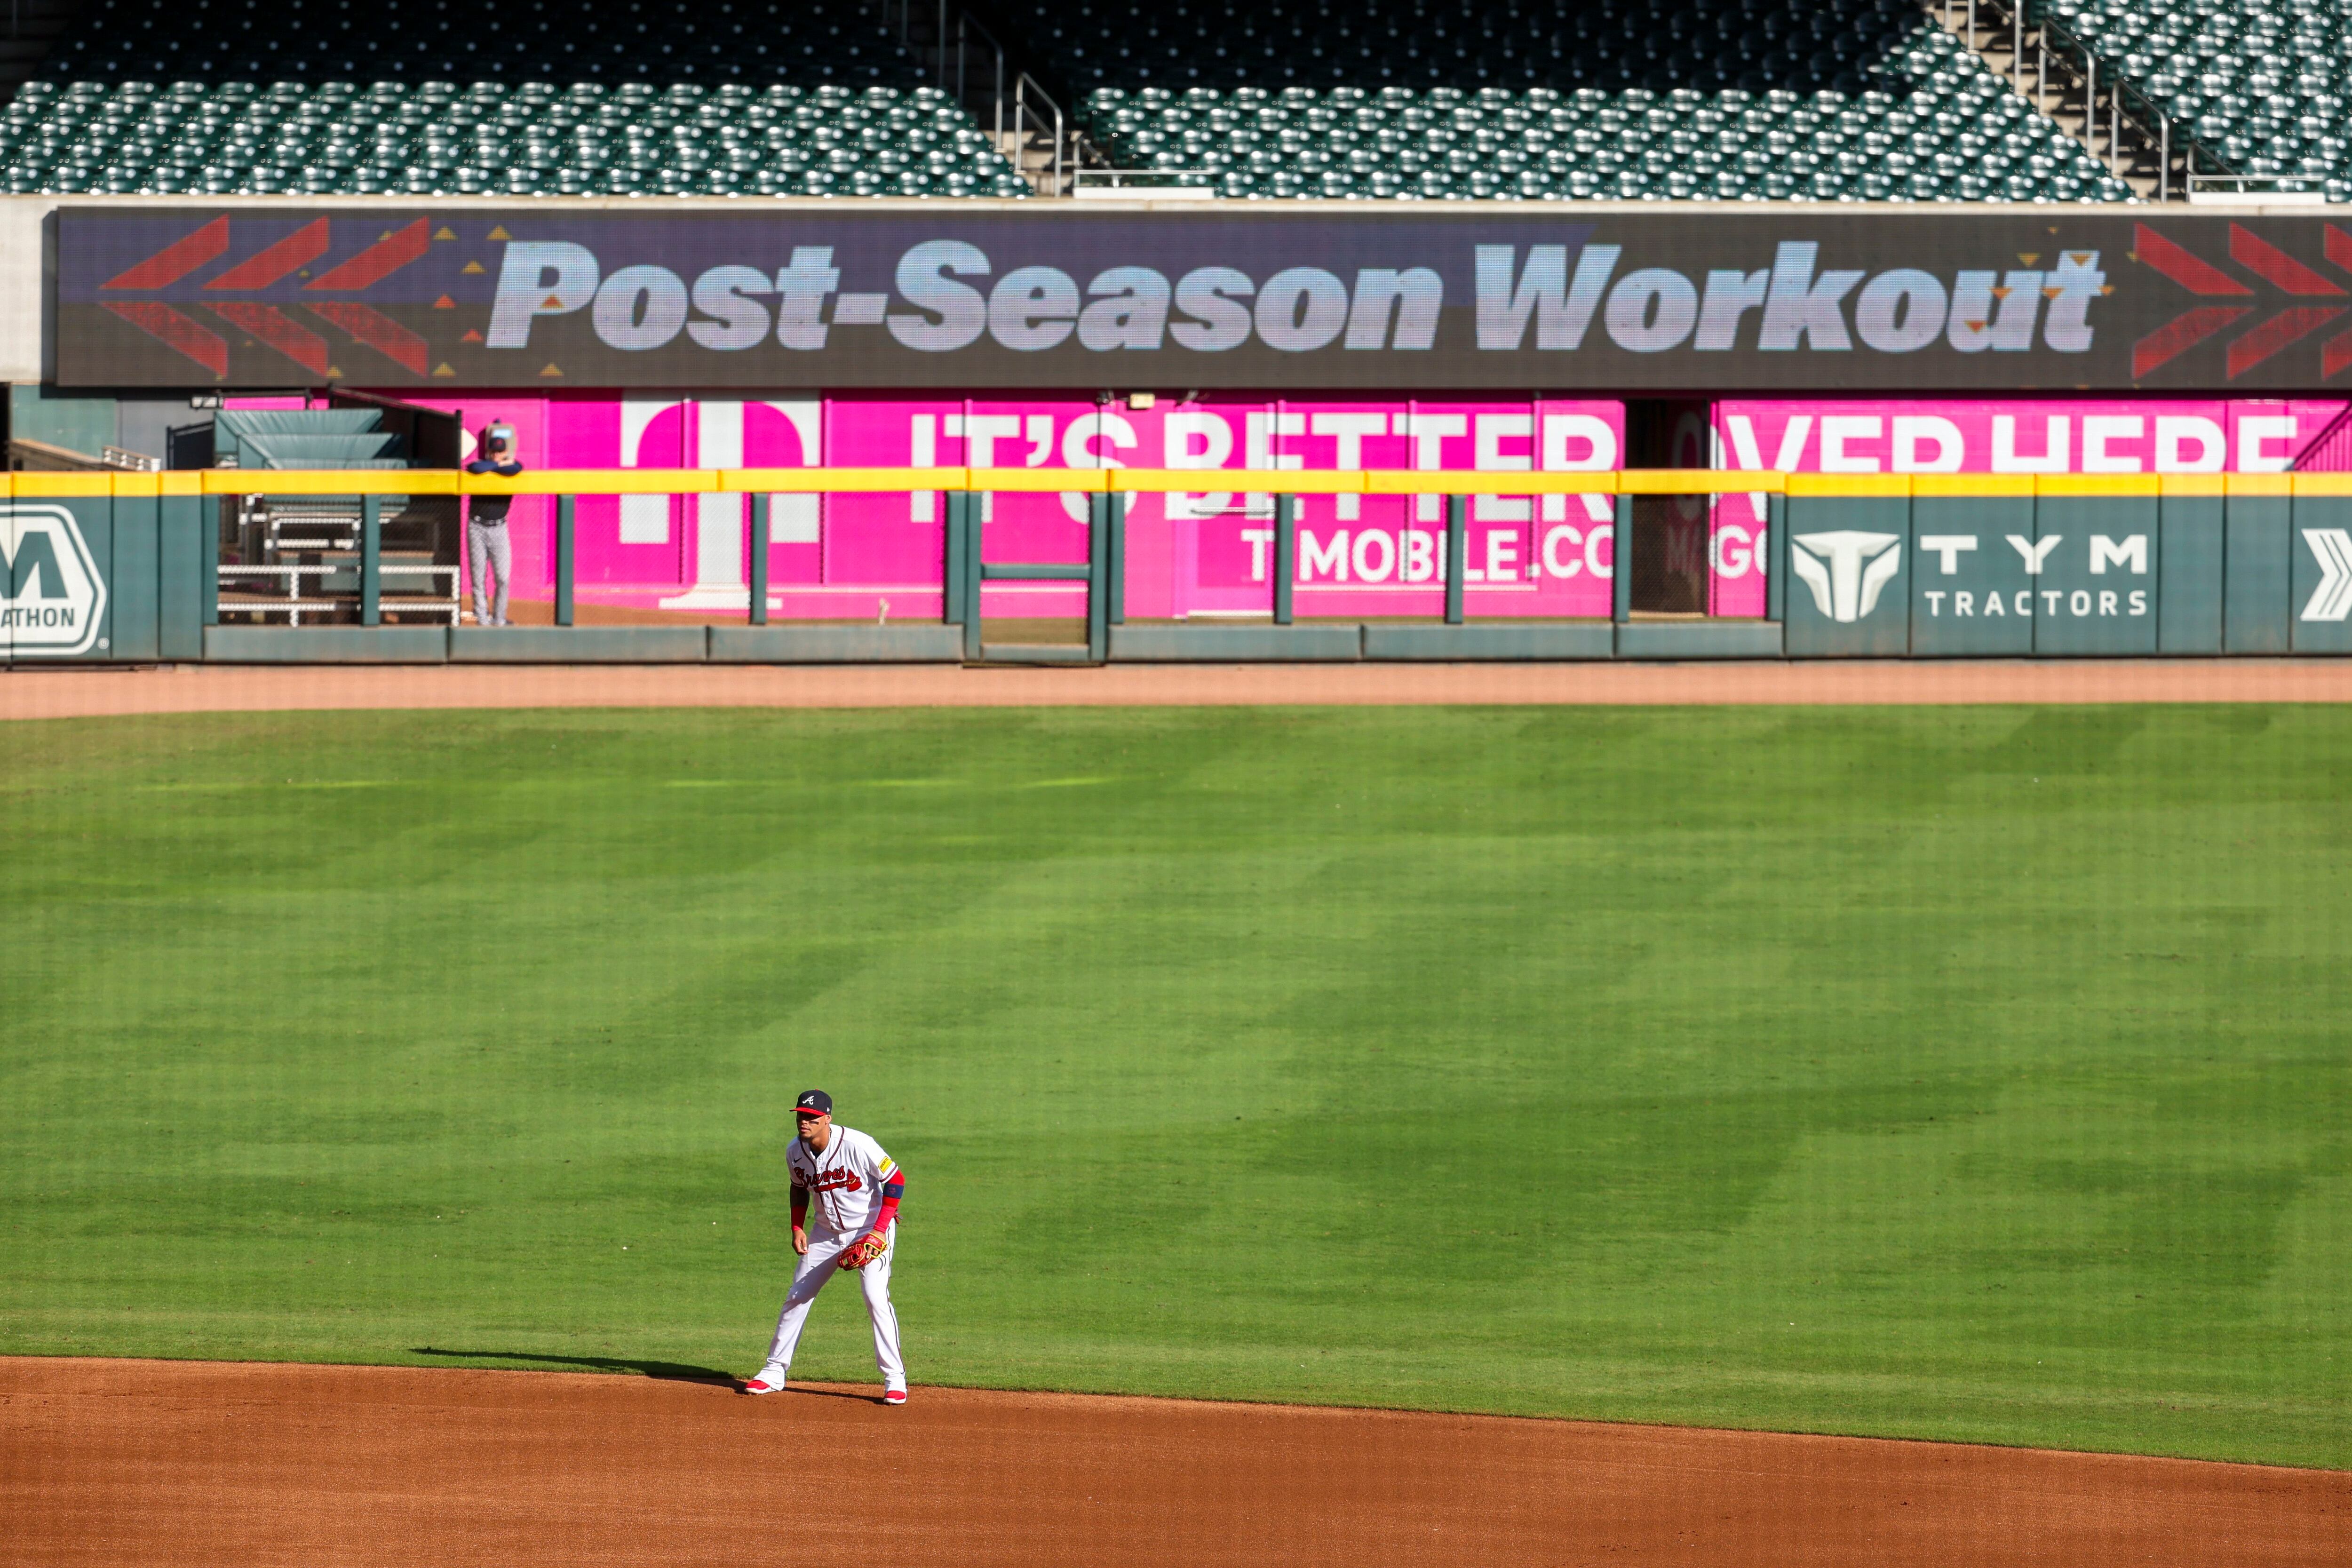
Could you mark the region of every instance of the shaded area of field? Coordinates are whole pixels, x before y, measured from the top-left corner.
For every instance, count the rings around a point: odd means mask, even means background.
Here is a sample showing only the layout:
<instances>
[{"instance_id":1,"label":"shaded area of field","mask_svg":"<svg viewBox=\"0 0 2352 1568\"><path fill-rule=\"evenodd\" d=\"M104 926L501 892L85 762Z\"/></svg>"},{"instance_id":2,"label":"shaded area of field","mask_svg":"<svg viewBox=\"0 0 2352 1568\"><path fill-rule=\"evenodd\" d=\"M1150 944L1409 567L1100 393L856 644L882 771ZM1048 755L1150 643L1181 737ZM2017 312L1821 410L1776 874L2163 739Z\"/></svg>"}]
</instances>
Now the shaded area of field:
<instances>
[{"instance_id":1,"label":"shaded area of field","mask_svg":"<svg viewBox=\"0 0 2352 1568\"><path fill-rule=\"evenodd\" d=\"M1922 1568L2227 1562L2240 1568L2334 1567L2352 1552L2352 1475L2037 1451L1525 1420L919 1388L906 1409L879 1408L868 1389L824 1385L755 1401L688 1380L68 1360L0 1362L0 1508L11 1517L10 1561L34 1568L65 1564L469 1565L798 1564L834 1551L913 1568L1133 1568L1144 1564L1528 1564L1613 1562L1741 1568L1847 1562Z\"/></svg>"},{"instance_id":2,"label":"shaded area of field","mask_svg":"<svg viewBox=\"0 0 2352 1568\"><path fill-rule=\"evenodd\" d=\"M2345 1042L2347 710L2218 708L501 712L186 717L14 726L0 780L5 907L0 1349L21 1352L749 1372L786 1277L782 1148L794 1091L823 1084L910 1173L897 1286L916 1381L1922 1436L2342 1466L2352 1459L2352 1049ZM801 1370L837 1379L870 1367L853 1295L820 1303Z\"/></svg>"}]
</instances>

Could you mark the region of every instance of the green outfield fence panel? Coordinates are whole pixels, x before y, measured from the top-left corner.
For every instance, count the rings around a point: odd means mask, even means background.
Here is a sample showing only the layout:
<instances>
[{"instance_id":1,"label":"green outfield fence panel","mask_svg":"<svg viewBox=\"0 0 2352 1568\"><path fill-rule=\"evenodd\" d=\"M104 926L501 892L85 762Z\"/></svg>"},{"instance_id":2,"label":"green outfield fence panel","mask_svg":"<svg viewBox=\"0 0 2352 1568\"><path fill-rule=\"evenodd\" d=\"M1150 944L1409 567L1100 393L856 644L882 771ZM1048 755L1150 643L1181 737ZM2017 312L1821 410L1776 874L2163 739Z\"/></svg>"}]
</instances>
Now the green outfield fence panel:
<instances>
[{"instance_id":1,"label":"green outfield fence panel","mask_svg":"<svg viewBox=\"0 0 2352 1568\"><path fill-rule=\"evenodd\" d=\"M115 582L113 507L112 497L64 498L17 503L20 512L28 506L48 509L68 514L79 533L97 574L106 585L104 602L97 619L96 641L87 651L73 657L84 661L106 661L119 657L112 651L116 601L120 595ZM134 595L135 602L151 603L150 595Z\"/></svg>"},{"instance_id":2,"label":"green outfield fence panel","mask_svg":"<svg viewBox=\"0 0 2352 1568\"><path fill-rule=\"evenodd\" d=\"M1790 581L1787 588L1786 651L1793 658L1900 657L1909 652L1910 527L1908 494L1795 494L1788 499Z\"/></svg>"},{"instance_id":3,"label":"green outfield fence panel","mask_svg":"<svg viewBox=\"0 0 2352 1568\"><path fill-rule=\"evenodd\" d=\"M1609 621L1597 620L1542 622L1494 621L1455 626L1423 623L1368 623L1361 627L1362 657L1369 660L1446 661L1460 659L1525 660L1588 660L1612 658L1619 632L1634 629L1633 623L1621 629Z\"/></svg>"},{"instance_id":4,"label":"green outfield fence panel","mask_svg":"<svg viewBox=\"0 0 2352 1568\"><path fill-rule=\"evenodd\" d=\"M942 623L910 621L883 625L772 625L732 626L714 625L709 628L708 660L716 663L835 664L866 663L958 662L962 655L961 628Z\"/></svg>"},{"instance_id":5,"label":"green outfield fence panel","mask_svg":"<svg viewBox=\"0 0 2352 1568\"><path fill-rule=\"evenodd\" d=\"M2290 540L2294 507L2288 496L2231 494L2225 503L2224 604L2223 650L2233 654L2284 654L2291 650L2289 623L2292 580Z\"/></svg>"},{"instance_id":6,"label":"green outfield fence panel","mask_svg":"<svg viewBox=\"0 0 2352 1568\"><path fill-rule=\"evenodd\" d=\"M2292 507L2290 626L2294 652L2336 654L2352 652L2352 497L2297 496Z\"/></svg>"},{"instance_id":7,"label":"green outfield fence panel","mask_svg":"<svg viewBox=\"0 0 2352 1568\"><path fill-rule=\"evenodd\" d=\"M165 496L158 499L158 549L157 658L166 660L194 660L204 658L205 587L214 563L206 552L208 521L215 503L200 496Z\"/></svg>"},{"instance_id":8,"label":"green outfield fence panel","mask_svg":"<svg viewBox=\"0 0 2352 1568\"><path fill-rule=\"evenodd\" d=\"M2032 539L2034 500L2028 488L2021 494L1997 496L1914 495L1911 508L1913 534L1910 652L1922 656L2026 656L2032 651L2034 624L2030 605L2018 597L2030 585L2025 562L2009 539Z\"/></svg>"},{"instance_id":9,"label":"green outfield fence panel","mask_svg":"<svg viewBox=\"0 0 2352 1568\"><path fill-rule=\"evenodd\" d=\"M1126 623L1110 629L1109 648L1112 658L1143 662L1353 662L1364 657L1364 628L1357 624L1316 624L1280 626L1266 624L1213 624Z\"/></svg>"},{"instance_id":10,"label":"green outfield fence panel","mask_svg":"<svg viewBox=\"0 0 2352 1568\"><path fill-rule=\"evenodd\" d=\"M2004 542L2029 568L2033 612L2033 652L2039 655L2107 657L2153 654L2156 649L2158 497L2152 489L2146 495L2039 495L2034 509L2035 534L2029 546Z\"/></svg>"},{"instance_id":11,"label":"green outfield fence panel","mask_svg":"<svg viewBox=\"0 0 2352 1568\"><path fill-rule=\"evenodd\" d=\"M498 663L700 663L708 658L709 637L706 626L460 626L447 630L447 657L451 662Z\"/></svg>"},{"instance_id":12,"label":"green outfield fence panel","mask_svg":"<svg viewBox=\"0 0 2352 1568\"><path fill-rule=\"evenodd\" d=\"M339 626L292 627L258 626L213 626L204 629L205 658L215 662L271 664L441 664L447 660L449 629L444 626Z\"/></svg>"},{"instance_id":13,"label":"green outfield fence panel","mask_svg":"<svg viewBox=\"0 0 2352 1568\"><path fill-rule=\"evenodd\" d=\"M1692 619L1623 623L1613 627L1613 656L1621 658L1674 660L1774 658L1783 655L1782 628L1779 623L1748 619L1714 620ZM1562 623L1572 627L1579 623Z\"/></svg>"},{"instance_id":14,"label":"green outfield fence panel","mask_svg":"<svg viewBox=\"0 0 2352 1568\"><path fill-rule=\"evenodd\" d=\"M160 497L119 496L111 498L112 556L110 565L110 646L104 657L121 661L152 661L159 658L159 595L162 558L160 533ZM93 506L109 506L106 500L93 500Z\"/></svg>"},{"instance_id":15,"label":"green outfield fence panel","mask_svg":"<svg viewBox=\"0 0 2352 1568\"><path fill-rule=\"evenodd\" d=\"M2157 647L2159 653L2169 655L2212 655L2222 651L2225 501L2221 495L2166 494L2158 508Z\"/></svg>"}]
</instances>

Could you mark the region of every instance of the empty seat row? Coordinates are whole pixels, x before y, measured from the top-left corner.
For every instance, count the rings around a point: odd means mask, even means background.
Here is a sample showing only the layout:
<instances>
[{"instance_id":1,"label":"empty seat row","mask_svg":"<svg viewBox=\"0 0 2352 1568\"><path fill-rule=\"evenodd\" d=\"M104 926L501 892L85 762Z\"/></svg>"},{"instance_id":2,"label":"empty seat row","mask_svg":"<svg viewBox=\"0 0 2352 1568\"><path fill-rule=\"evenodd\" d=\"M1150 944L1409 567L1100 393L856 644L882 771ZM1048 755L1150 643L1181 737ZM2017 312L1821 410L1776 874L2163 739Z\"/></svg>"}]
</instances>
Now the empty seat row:
<instances>
[{"instance_id":1,"label":"empty seat row","mask_svg":"<svg viewBox=\"0 0 2352 1568\"><path fill-rule=\"evenodd\" d=\"M863 0L721 0L718 5L671 7L639 0L508 0L493 7L452 6L445 0L388 13L352 0L88 0L47 58L49 69L62 79L424 79L431 78L591 80L793 81L911 89L923 79L919 68Z\"/></svg>"},{"instance_id":2,"label":"empty seat row","mask_svg":"<svg viewBox=\"0 0 2352 1568\"><path fill-rule=\"evenodd\" d=\"M178 194L504 194L752 195L1027 195L1029 188L964 111L934 89L719 85L577 84L406 82L154 83L134 80L115 84L30 82L0 117L0 181L10 191Z\"/></svg>"},{"instance_id":3,"label":"empty seat row","mask_svg":"<svg viewBox=\"0 0 2352 1568\"><path fill-rule=\"evenodd\" d=\"M1443 82L1381 81L1375 73L1339 72L1360 79L1283 83L1272 71L1255 80L1209 45L1211 84L1193 80L1194 68L1103 62L1105 82L1081 99L1079 125L1113 166L1189 174L1233 198L1587 199L2116 201L2131 191L1954 37L1911 10L1811 11L1846 20L1855 30L1822 39L1780 25L1796 13L1763 4L1718 7L1728 25L1708 33L1683 21L1699 13L1617 1L1559 21L1571 37L1632 38L1626 18L1653 22L1664 44L1709 38L1712 65L1653 68L1646 82L1625 79L1617 64L1580 61L1539 81ZM1822 47L1835 71L1812 68L1811 89L1768 85L1774 74L1748 64L1783 36ZM1479 23L1433 4L1412 7L1422 32L1399 34L1402 62L1451 16L1466 50ZM1278 29L1286 17L1321 14L1299 0L1270 0L1252 26ZM1868 50L1838 52L1849 37L1867 39ZM1162 40L1180 26L1163 12L1158 24ZM1616 70L1617 80L1562 85Z\"/></svg>"}]
</instances>

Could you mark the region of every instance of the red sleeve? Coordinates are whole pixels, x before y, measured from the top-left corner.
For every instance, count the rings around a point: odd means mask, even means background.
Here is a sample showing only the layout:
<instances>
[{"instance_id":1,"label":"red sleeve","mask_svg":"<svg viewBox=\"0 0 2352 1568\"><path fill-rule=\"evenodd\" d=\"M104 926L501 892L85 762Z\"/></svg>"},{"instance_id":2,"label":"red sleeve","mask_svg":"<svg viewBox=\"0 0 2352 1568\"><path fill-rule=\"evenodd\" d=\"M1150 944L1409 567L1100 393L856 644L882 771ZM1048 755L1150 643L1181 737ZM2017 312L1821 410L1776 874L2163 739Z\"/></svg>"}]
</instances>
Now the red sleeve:
<instances>
[{"instance_id":1,"label":"red sleeve","mask_svg":"<svg viewBox=\"0 0 2352 1568\"><path fill-rule=\"evenodd\" d=\"M881 1203L871 1229L873 1234L878 1234L887 1229L895 1219L903 1193L904 1173L902 1169L893 1167L888 1179L880 1188Z\"/></svg>"},{"instance_id":2,"label":"red sleeve","mask_svg":"<svg viewBox=\"0 0 2352 1568\"><path fill-rule=\"evenodd\" d=\"M804 1228L809 1205L809 1190L795 1184L791 1190L791 1205L792 1223L795 1228Z\"/></svg>"}]
</instances>

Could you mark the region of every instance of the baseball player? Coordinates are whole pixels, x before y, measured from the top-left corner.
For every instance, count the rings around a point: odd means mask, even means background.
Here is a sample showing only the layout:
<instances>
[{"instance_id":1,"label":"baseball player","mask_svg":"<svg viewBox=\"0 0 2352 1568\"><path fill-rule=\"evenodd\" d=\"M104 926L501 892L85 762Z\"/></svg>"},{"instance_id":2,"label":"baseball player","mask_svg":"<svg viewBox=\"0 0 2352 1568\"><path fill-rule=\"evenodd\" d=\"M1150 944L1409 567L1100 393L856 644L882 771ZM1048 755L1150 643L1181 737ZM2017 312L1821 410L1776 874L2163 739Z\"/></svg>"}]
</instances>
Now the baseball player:
<instances>
[{"instance_id":1,"label":"baseball player","mask_svg":"<svg viewBox=\"0 0 2352 1568\"><path fill-rule=\"evenodd\" d=\"M812 1089L797 1100L798 1134L789 1150L793 1248L800 1256L764 1367L742 1390L751 1395L782 1391L793 1355L813 1302L836 1268L856 1269L872 1326L877 1363L884 1381L884 1404L903 1406L908 1395L896 1315L888 1292L897 1212L904 1190L902 1171L870 1135L832 1122L833 1102L826 1091Z\"/></svg>"}]
</instances>

